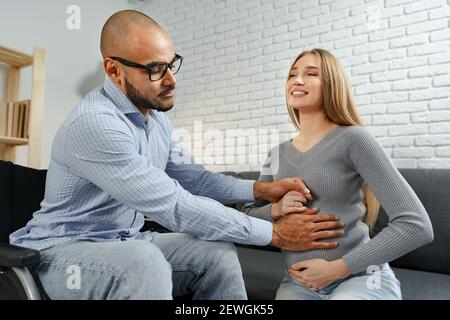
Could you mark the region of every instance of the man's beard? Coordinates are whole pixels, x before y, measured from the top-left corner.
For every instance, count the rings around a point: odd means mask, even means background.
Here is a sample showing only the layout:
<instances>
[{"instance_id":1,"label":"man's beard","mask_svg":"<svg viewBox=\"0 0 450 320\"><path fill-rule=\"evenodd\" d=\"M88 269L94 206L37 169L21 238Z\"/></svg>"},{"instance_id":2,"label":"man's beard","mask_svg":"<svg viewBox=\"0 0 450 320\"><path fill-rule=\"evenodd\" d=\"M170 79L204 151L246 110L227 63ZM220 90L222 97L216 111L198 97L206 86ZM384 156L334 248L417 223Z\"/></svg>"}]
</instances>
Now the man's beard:
<instances>
[{"instance_id":1,"label":"man's beard","mask_svg":"<svg viewBox=\"0 0 450 320\"><path fill-rule=\"evenodd\" d=\"M137 107L147 109L152 109L157 111L166 112L172 109L173 105L174 104L167 106L169 107L162 107L155 104L149 99L140 94L138 90L125 78L125 88L127 96L133 104ZM171 91L175 88L171 87L170 89Z\"/></svg>"}]
</instances>

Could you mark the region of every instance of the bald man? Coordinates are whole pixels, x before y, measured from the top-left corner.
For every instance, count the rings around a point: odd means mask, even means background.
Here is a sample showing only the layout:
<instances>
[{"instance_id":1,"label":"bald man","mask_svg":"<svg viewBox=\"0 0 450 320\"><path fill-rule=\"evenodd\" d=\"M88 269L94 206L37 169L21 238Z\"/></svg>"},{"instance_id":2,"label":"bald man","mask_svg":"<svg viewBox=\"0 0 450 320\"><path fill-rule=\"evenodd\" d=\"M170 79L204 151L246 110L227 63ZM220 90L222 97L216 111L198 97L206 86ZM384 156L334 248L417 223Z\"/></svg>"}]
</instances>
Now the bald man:
<instances>
[{"instance_id":1,"label":"bald man","mask_svg":"<svg viewBox=\"0 0 450 320\"><path fill-rule=\"evenodd\" d=\"M168 34L151 18L136 11L119 11L108 19L101 33L101 49L106 76L104 84L87 95L78 107L65 120L55 137L47 178L45 196L40 208L26 226L12 234L10 238L12 244L40 250L42 260L33 269L50 299L170 299L174 296L189 294L195 299L247 299L240 266L233 242L254 245L273 245L289 250L336 247L336 243L318 241L319 238L332 238L342 235L340 222L330 215L314 215L314 210L309 210L306 215L291 214L273 223L247 216L222 204L254 201L258 198L276 202L288 191L295 190L303 194L300 200L304 202L311 198L307 189L298 177L270 182L259 182L237 179L208 171L193 162L189 154L179 142L165 113L174 106L175 75L181 67L182 57L175 52ZM145 216L176 232L172 233L141 232Z\"/></svg>"}]
</instances>

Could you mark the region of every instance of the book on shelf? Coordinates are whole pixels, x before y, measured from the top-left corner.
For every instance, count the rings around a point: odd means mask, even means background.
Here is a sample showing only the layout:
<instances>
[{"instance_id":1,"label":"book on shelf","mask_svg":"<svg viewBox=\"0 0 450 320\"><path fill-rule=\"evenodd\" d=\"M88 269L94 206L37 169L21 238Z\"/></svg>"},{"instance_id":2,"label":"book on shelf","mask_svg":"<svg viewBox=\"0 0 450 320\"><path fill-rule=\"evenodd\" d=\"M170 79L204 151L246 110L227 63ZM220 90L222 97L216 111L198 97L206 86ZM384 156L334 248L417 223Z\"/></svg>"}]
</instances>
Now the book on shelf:
<instances>
[{"instance_id":1,"label":"book on shelf","mask_svg":"<svg viewBox=\"0 0 450 320\"><path fill-rule=\"evenodd\" d=\"M23 138L28 139L29 139L29 128L30 112L30 108L31 102L29 99L25 109L24 116L24 123Z\"/></svg>"},{"instance_id":2,"label":"book on shelf","mask_svg":"<svg viewBox=\"0 0 450 320\"><path fill-rule=\"evenodd\" d=\"M0 102L0 136L6 136L7 132L7 126L8 114L7 103L5 102Z\"/></svg>"},{"instance_id":3,"label":"book on shelf","mask_svg":"<svg viewBox=\"0 0 450 320\"><path fill-rule=\"evenodd\" d=\"M28 138L28 130L30 110L30 100L21 100L23 101L11 102L0 102L0 136L12 137L19 138Z\"/></svg>"},{"instance_id":4,"label":"book on shelf","mask_svg":"<svg viewBox=\"0 0 450 320\"><path fill-rule=\"evenodd\" d=\"M6 136L11 137L12 137L13 129L13 119L14 109L13 111L14 104L11 102L7 102L7 111L8 115L7 124L7 128L6 132L7 132Z\"/></svg>"},{"instance_id":5,"label":"book on shelf","mask_svg":"<svg viewBox=\"0 0 450 320\"><path fill-rule=\"evenodd\" d=\"M19 118L20 104L18 103L13 103L13 124L12 133L12 137L18 137Z\"/></svg>"},{"instance_id":6,"label":"book on shelf","mask_svg":"<svg viewBox=\"0 0 450 320\"><path fill-rule=\"evenodd\" d=\"M26 107L26 105L24 104L19 104L19 115L18 122L17 137L23 138L24 118L24 114Z\"/></svg>"}]
</instances>

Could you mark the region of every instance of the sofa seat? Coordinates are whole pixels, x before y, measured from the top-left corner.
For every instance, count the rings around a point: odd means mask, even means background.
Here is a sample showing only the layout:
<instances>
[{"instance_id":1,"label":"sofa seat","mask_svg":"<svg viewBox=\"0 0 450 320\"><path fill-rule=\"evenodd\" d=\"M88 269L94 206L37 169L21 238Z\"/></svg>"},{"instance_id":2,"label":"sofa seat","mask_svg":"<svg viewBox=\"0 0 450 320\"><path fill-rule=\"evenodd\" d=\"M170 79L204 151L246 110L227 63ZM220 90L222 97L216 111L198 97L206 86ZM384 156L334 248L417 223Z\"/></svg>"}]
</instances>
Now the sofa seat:
<instances>
[{"instance_id":1,"label":"sofa seat","mask_svg":"<svg viewBox=\"0 0 450 320\"><path fill-rule=\"evenodd\" d=\"M392 267L393 270L400 281L404 300L450 300L450 275L431 272L406 269Z\"/></svg>"}]
</instances>

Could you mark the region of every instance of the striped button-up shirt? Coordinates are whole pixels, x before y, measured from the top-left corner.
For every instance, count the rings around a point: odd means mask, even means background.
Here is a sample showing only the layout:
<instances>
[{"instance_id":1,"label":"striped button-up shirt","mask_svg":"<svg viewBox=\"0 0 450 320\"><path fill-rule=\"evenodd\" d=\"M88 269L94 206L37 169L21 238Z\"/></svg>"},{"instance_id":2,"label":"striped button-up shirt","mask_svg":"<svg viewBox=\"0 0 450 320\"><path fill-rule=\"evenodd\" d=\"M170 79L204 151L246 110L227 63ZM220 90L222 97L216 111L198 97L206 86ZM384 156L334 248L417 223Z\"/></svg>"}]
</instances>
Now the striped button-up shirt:
<instances>
[{"instance_id":1,"label":"striped button-up shirt","mask_svg":"<svg viewBox=\"0 0 450 320\"><path fill-rule=\"evenodd\" d=\"M68 116L55 136L47 175L45 195L40 210L34 213L33 217L26 226L10 235L11 244L42 250L72 240L112 241L130 238L135 239L152 239L149 232L140 232L145 216L176 232L185 232L206 240L220 240L248 244L267 245L272 239L272 226L270 222L250 217L223 204L254 201L253 188L254 181L237 179L208 171L192 161L190 155L177 138L169 120L164 113L152 111L146 119L142 114L107 76L104 84L87 95L76 109Z\"/></svg>"}]
</instances>

